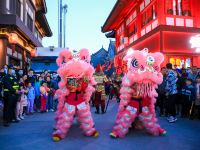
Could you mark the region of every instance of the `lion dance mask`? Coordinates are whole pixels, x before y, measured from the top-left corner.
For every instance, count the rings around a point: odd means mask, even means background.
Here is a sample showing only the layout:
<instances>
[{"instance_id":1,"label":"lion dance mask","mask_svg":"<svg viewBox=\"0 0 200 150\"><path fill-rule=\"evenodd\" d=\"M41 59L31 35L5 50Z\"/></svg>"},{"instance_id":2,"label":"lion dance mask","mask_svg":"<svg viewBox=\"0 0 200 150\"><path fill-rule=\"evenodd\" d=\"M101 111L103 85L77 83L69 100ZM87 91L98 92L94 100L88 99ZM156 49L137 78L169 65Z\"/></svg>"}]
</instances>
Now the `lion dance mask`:
<instances>
[{"instance_id":1,"label":"lion dance mask","mask_svg":"<svg viewBox=\"0 0 200 150\"><path fill-rule=\"evenodd\" d=\"M57 91L58 99L58 105L56 115L56 130L52 135L54 141L59 141L65 137L69 129L72 124L75 114L80 122L80 127L83 131L84 135L89 136L94 136L94 137L98 136L98 133L94 127L94 124L90 110L90 106L89 103L91 96L95 89L92 86L96 84L93 77L94 69L90 64L90 57L89 53L87 49L83 49L78 52L76 51L71 52L70 50L65 50L60 53L57 59L57 63L59 67L58 72L59 76L61 77L61 81L59 83L59 90Z\"/></svg>"},{"instance_id":2,"label":"lion dance mask","mask_svg":"<svg viewBox=\"0 0 200 150\"><path fill-rule=\"evenodd\" d=\"M110 136L115 138L119 137L123 137L127 134L129 129L137 117L137 121L135 123L136 127L141 128L145 128L147 132L151 134L156 136L161 135L165 135L166 131L159 126L157 122L154 105L156 101L157 94L156 89L158 85L162 83L163 77L160 71L160 64L164 61L164 57L160 52L152 53L148 53L147 48L141 51L137 50L129 50L124 58L124 60L128 62L128 70L127 74L123 77L122 86L120 93L121 94L120 99L121 99L119 108L116 121L113 130L110 134Z\"/></svg>"}]
</instances>

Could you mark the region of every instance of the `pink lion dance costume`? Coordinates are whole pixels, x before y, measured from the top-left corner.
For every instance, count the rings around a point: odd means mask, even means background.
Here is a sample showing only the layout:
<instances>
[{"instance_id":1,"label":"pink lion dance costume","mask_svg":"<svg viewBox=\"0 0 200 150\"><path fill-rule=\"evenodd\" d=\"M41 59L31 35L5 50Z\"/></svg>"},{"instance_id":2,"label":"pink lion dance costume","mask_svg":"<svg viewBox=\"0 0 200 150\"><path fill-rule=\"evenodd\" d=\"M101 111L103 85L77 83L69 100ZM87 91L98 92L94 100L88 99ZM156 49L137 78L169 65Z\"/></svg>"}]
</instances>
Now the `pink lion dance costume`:
<instances>
[{"instance_id":1,"label":"pink lion dance costume","mask_svg":"<svg viewBox=\"0 0 200 150\"><path fill-rule=\"evenodd\" d=\"M93 77L94 69L90 64L90 57L89 53L87 49L83 49L78 52L66 50L62 51L57 59L57 63L59 67L58 73L62 80L60 81L59 86L59 90L57 91L58 99L58 109L56 113L56 130L53 134L52 137L54 141L59 141L65 137L73 121L75 114L78 118L78 122L80 122L80 127L83 131L85 136L94 136L94 137L98 136L98 133L94 127L92 116L90 110L90 106L89 104L90 98L95 89L93 87L96 83Z\"/></svg>"},{"instance_id":2,"label":"pink lion dance costume","mask_svg":"<svg viewBox=\"0 0 200 150\"><path fill-rule=\"evenodd\" d=\"M144 127L148 133L156 136L161 135L165 135L166 131L159 126L157 122L154 105L156 101L157 94L156 89L158 85L162 83L163 77L160 71L160 66L164 59L164 57L160 52L152 53L148 53L148 49L145 49L141 51L135 50L129 50L127 54L124 58L125 61L127 61L128 69L128 73L123 77L122 86L120 91L121 95L120 97L121 99L119 108L116 121L113 130L110 134L111 137L115 138L119 137L123 137L127 134L129 129L136 118L138 118L136 125L136 127L142 128Z\"/></svg>"}]
</instances>

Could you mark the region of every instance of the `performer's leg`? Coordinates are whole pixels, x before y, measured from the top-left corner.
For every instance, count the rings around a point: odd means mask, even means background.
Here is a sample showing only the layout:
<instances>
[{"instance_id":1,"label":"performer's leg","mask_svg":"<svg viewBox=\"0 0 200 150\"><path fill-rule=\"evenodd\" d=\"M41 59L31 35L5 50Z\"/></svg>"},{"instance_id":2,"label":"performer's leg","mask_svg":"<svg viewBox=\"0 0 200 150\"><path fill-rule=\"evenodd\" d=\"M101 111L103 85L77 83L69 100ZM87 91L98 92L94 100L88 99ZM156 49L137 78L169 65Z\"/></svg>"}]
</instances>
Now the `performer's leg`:
<instances>
[{"instance_id":1,"label":"performer's leg","mask_svg":"<svg viewBox=\"0 0 200 150\"><path fill-rule=\"evenodd\" d=\"M105 113L105 100L102 100L101 103L101 110L102 114Z\"/></svg>"},{"instance_id":2,"label":"performer's leg","mask_svg":"<svg viewBox=\"0 0 200 150\"><path fill-rule=\"evenodd\" d=\"M155 109L151 109L150 107L145 106L143 107L142 108L142 112L139 116L139 118L143 125L149 133L156 136L161 135L165 135L166 133L166 131L160 127L161 126L157 124L157 117L156 119Z\"/></svg>"},{"instance_id":3,"label":"performer's leg","mask_svg":"<svg viewBox=\"0 0 200 150\"><path fill-rule=\"evenodd\" d=\"M122 113L117 115L121 117L119 117L117 118L116 123L113 129L112 133L110 133L110 136L115 138L119 137L123 137L128 133L128 129L130 128L132 123L135 119L137 115L137 108L131 107L133 106L129 106L122 112L120 112Z\"/></svg>"},{"instance_id":4,"label":"performer's leg","mask_svg":"<svg viewBox=\"0 0 200 150\"><path fill-rule=\"evenodd\" d=\"M97 105L95 106L96 110L95 113L98 114L99 114L99 106Z\"/></svg>"},{"instance_id":5,"label":"performer's leg","mask_svg":"<svg viewBox=\"0 0 200 150\"><path fill-rule=\"evenodd\" d=\"M90 108L89 104L87 104L84 102L82 103L77 106L78 110L77 114L78 116L78 120L80 123L80 129L81 127L84 133L84 135L88 136L92 136L97 137L99 134L94 127L94 124L90 110Z\"/></svg>"},{"instance_id":6,"label":"performer's leg","mask_svg":"<svg viewBox=\"0 0 200 150\"><path fill-rule=\"evenodd\" d=\"M94 113L99 114L100 109L101 97L101 92L95 92L95 101L94 99L96 111L96 112Z\"/></svg>"},{"instance_id":7,"label":"performer's leg","mask_svg":"<svg viewBox=\"0 0 200 150\"><path fill-rule=\"evenodd\" d=\"M63 112L58 118L56 126L56 130L53 134L53 140L55 141L59 141L65 137L68 131L72 124L73 119L75 114L75 106L67 104L66 102L65 105L63 109Z\"/></svg>"}]
</instances>

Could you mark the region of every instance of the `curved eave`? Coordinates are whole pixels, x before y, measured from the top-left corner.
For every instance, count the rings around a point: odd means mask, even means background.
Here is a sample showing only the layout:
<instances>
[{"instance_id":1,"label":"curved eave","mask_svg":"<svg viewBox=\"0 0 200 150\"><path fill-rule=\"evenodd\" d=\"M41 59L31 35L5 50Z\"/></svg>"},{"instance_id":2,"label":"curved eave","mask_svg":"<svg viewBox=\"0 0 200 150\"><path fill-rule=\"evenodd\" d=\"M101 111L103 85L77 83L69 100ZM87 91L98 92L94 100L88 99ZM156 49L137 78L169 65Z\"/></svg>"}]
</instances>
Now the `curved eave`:
<instances>
[{"instance_id":1,"label":"curved eave","mask_svg":"<svg viewBox=\"0 0 200 150\"><path fill-rule=\"evenodd\" d=\"M36 19L44 30L45 32L45 36L50 37L53 35L51 29L47 20L45 14L44 15L41 11L37 11L39 12L36 12Z\"/></svg>"},{"instance_id":2,"label":"curved eave","mask_svg":"<svg viewBox=\"0 0 200 150\"><path fill-rule=\"evenodd\" d=\"M102 28L102 32L104 33L112 30L115 30L117 26L122 23L124 19L130 11L131 11L138 0L118 0L112 10L105 22Z\"/></svg>"},{"instance_id":3,"label":"curved eave","mask_svg":"<svg viewBox=\"0 0 200 150\"><path fill-rule=\"evenodd\" d=\"M115 30L111 31L105 34L106 37L109 38L115 38L115 31L113 31Z\"/></svg>"}]
</instances>

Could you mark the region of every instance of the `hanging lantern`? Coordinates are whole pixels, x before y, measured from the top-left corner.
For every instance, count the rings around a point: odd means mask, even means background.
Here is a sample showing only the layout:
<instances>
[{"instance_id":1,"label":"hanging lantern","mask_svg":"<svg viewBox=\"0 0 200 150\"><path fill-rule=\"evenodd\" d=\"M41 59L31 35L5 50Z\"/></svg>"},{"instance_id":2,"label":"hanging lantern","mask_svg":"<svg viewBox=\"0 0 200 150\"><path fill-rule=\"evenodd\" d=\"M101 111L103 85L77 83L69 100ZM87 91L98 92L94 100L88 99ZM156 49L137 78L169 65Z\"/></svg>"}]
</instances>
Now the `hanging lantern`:
<instances>
[{"instance_id":1,"label":"hanging lantern","mask_svg":"<svg viewBox=\"0 0 200 150\"><path fill-rule=\"evenodd\" d=\"M9 37L8 39L10 44L16 44L18 40L18 35L15 33L11 33L10 32Z\"/></svg>"},{"instance_id":2,"label":"hanging lantern","mask_svg":"<svg viewBox=\"0 0 200 150\"><path fill-rule=\"evenodd\" d=\"M36 55L36 51L35 50L31 50L31 57L35 57Z\"/></svg>"}]
</instances>

